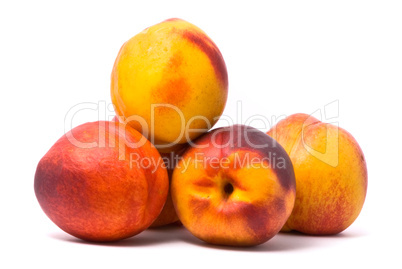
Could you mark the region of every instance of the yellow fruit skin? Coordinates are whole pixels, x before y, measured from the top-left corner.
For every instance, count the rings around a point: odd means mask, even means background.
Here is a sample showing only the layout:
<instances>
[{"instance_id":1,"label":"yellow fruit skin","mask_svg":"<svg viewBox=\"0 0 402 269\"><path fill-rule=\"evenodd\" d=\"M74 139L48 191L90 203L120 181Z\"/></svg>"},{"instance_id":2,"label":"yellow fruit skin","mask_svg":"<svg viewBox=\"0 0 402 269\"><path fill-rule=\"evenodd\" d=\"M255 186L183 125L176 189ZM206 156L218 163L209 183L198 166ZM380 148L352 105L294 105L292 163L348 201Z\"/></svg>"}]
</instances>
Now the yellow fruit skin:
<instances>
[{"instance_id":1,"label":"yellow fruit skin","mask_svg":"<svg viewBox=\"0 0 402 269\"><path fill-rule=\"evenodd\" d=\"M324 123L306 114L294 114L281 121L267 133L283 146L291 158L294 167L296 180L296 201L291 215L281 231L289 231L294 230L308 234L319 235L337 234L350 226L358 216L363 206L367 190L367 168L363 153L357 142L350 133L337 126Z\"/></svg>"},{"instance_id":2,"label":"yellow fruit skin","mask_svg":"<svg viewBox=\"0 0 402 269\"><path fill-rule=\"evenodd\" d=\"M181 19L170 19L146 29L123 44L116 59L111 76L111 95L116 114L129 122L131 126L140 131L152 141L159 149L179 143L184 143L195 138L204 133L214 125L223 112L226 103L228 92L228 78L225 62L219 50L213 41L199 28ZM194 129L205 129L201 131L190 131ZM170 152L169 148L164 152Z\"/></svg>"}]
</instances>

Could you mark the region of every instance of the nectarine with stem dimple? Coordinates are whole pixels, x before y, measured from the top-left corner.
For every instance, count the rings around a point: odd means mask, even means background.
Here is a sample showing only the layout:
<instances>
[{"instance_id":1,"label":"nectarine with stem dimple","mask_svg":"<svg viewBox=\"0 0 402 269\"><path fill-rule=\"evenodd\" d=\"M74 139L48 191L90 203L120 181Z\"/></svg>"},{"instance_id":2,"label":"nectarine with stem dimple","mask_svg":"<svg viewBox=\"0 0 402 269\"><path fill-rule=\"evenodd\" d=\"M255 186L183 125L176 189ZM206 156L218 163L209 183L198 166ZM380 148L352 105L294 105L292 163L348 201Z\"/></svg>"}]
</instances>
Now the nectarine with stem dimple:
<instances>
[{"instance_id":1,"label":"nectarine with stem dimple","mask_svg":"<svg viewBox=\"0 0 402 269\"><path fill-rule=\"evenodd\" d=\"M228 127L215 129L197 139L194 143L185 153L175 168L171 185L171 191L174 206L181 222L191 233L200 239L213 244L240 246L250 246L260 244L268 240L278 233L286 221L293 208L295 196L295 181L292 163L285 150L270 137L259 130L241 125L235 125Z\"/></svg>"}]
</instances>

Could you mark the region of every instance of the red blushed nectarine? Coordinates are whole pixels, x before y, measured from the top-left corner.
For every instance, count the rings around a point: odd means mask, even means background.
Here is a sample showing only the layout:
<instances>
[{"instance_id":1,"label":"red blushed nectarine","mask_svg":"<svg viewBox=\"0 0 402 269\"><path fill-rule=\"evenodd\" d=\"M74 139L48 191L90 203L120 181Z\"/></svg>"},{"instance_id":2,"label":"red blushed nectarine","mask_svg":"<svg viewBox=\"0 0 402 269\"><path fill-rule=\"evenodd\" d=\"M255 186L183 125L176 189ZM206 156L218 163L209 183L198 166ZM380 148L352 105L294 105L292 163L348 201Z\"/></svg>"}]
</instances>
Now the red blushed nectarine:
<instances>
[{"instance_id":1,"label":"red blushed nectarine","mask_svg":"<svg viewBox=\"0 0 402 269\"><path fill-rule=\"evenodd\" d=\"M213 244L240 246L250 246L260 244L268 240L278 233L286 221L293 208L295 197L295 178L292 164L285 150L270 137L259 130L241 125L235 125L230 127L216 129L202 136L186 151L174 170L171 186L172 199L180 220L191 233L200 239Z\"/></svg>"},{"instance_id":2,"label":"red blushed nectarine","mask_svg":"<svg viewBox=\"0 0 402 269\"><path fill-rule=\"evenodd\" d=\"M160 155L156 149L147 139L134 129L117 122L94 122L81 125L73 129L58 140L39 162L35 175L34 188L36 196L42 209L51 220L64 231L74 236L85 240L96 241L112 241L127 238L139 233L151 225L161 211L166 199L168 191L168 175ZM142 166L133 162L132 154L140 157Z\"/></svg>"},{"instance_id":3,"label":"red blushed nectarine","mask_svg":"<svg viewBox=\"0 0 402 269\"><path fill-rule=\"evenodd\" d=\"M171 196L170 189L169 191L166 202L162 211L156 220L152 223L151 228L159 227L174 223L180 223L174 207ZM163 153L159 151L161 155L165 162L167 169L170 182L171 180L174 168L177 163L180 159L182 155L186 150L189 144L177 144L181 146L175 151L168 153Z\"/></svg>"}]
</instances>

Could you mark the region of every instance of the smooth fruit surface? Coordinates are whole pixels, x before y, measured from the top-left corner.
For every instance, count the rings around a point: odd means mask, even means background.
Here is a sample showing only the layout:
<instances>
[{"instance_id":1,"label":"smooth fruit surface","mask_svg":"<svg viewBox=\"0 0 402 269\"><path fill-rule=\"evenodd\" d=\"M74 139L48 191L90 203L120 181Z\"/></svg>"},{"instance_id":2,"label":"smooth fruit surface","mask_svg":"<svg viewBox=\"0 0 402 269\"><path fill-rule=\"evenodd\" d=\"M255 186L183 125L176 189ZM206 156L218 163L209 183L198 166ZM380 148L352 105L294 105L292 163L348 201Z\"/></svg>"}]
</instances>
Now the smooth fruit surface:
<instances>
[{"instance_id":1,"label":"smooth fruit surface","mask_svg":"<svg viewBox=\"0 0 402 269\"><path fill-rule=\"evenodd\" d=\"M169 192L167 197L166 202L158 218L154 221L150 227L159 227L174 223L179 222L179 219L176 213L171 196L171 192L169 187ZM172 178L172 177L175 166L180 159L182 155L186 150L189 146L186 144L181 144L181 148L178 149L169 153L160 153L165 163L168 173L170 183Z\"/></svg>"},{"instance_id":2,"label":"smooth fruit surface","mask_svg":"<svg viewBox=\"0 0 402 269\"><path fill-rule=\"evenodd\" d=\"M111 95L116 113L151 140L159 149L168 144L184 143L195 138L205 132L215 124L225 107L228 91L228 78L225 62L216 44L200 29L192 24L180 19L170 19L150 27L125 42L118 53L111 75ZM194 129L205 129L202 131L194 131Z\"/></svg>"},{"instance_id":3,"label":"smooth fruit surface","mask_svg":"<svg viewBox=\"0 0 402 269\"><path fill-rule=\"evenodd\" d=\"M215 129L196 140L194 145L186 151L174 170L171 188L173 203L180 220L185 227L195 236L207 242L215 244L238 246L250 246L260 244L270 239L282 228L293 208L295 196L295 180L292 164L285 150L270 137L259 130L241 125L236 125L228 127Z\"/></svg>"},{"instance_id":4,"label":"smooth fruit surface","mask_svg":"<svg viewBox=\"0 0 402 269\"><path fill-rule=\"evenodd\" d=\"M60 138L51 148L40 161L37 167L34 183L35 194L42 209L51 220L64 231L74 236L85 240L96 241L111 241L123 239L139 233L147 228L154 221L161 211L166 199L169 186L166 168L157 164L162 162L160 155L154 146L143 136L132 128L117 122L94 122L81 125L73 129Z\"/></svg>"},{"instance_id":5,"label":"smooth fruit surface","mask_svg":"<svg viewBox=\"0 0 402 269\"><path fill-rule=\"evenodd\" d=\"M281 121L267 133L278 141L288 153L292 161L296 177L296 199L294 209L282 231L296 230L305 233L319 235L339 233L351 225L358 216L363 206L367 189L367 169L364 155L356 140L345 130L334 125L324 123L311 116L304 114L294 114Z\"/></svg>"}]
</instances>

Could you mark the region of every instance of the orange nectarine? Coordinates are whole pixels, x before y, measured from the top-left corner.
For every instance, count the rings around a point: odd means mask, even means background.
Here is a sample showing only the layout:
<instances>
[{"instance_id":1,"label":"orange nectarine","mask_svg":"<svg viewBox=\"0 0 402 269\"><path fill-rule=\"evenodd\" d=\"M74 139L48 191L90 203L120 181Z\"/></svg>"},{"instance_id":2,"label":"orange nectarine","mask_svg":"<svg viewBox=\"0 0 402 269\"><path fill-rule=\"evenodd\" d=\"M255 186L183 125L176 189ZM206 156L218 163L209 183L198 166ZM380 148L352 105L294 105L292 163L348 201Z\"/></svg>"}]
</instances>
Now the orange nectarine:
<instances>
[{"instance_id":1,"label":"orange nectarine","mask_svg":"<svg viewBox=\"0 0 402 269\"><path fill-rule=\"evenodd\" d=\"M183 225L195 236L209 243L238 246L250 246L260 244L268 240L278 233L286 221L293 208L295 196L295 178L292 164L285 150L270 137L259 130L241 125L236 125L228 127L215 129L197 139L193 145L186 151L174 170L171 186L172 199L178 215Z\"/></svg>"},{"instance_id":2,"label":"orange nectarine","mask_svg":"<svg viewBox=\"0 0 402 269\"><path fill-rule=\"evenodd\" d=\"M170 188L166 201L166 202L158 218L154 221L150 227L154 228L155 227L159 227L174 223L179 222L179 219L176 213L171 196ZM188 144L178 144L182 146L176 150L169 153L160 153L165 163L168 173L170 183L171 181L173 172L175 167L177 163L181 158L182 154L187 150Z\"/></svg>"}]
</instances>

